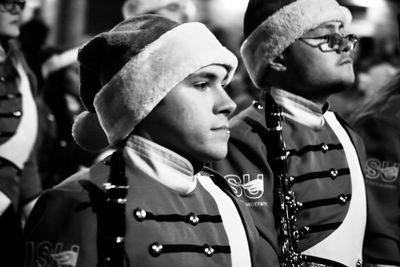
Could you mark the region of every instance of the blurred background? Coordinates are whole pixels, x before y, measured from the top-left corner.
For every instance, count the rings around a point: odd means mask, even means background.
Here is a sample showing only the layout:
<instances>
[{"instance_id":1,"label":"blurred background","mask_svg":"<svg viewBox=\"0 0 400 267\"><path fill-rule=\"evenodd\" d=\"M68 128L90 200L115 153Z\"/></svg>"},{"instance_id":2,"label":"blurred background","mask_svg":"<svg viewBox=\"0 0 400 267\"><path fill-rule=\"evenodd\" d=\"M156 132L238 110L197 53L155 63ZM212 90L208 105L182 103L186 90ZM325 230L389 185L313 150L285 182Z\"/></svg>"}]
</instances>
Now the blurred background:
<instances>
[{"instance_id":1,"label":"blurred background","mask_svg":"<svg viewBox=\"0 0 400 267\"><path fill-rule=\"evenodd\" d=\"M24 23L39 16L50 29L46 42L53 45L72 46L89 37L110 28L123 19L121 10L124 0L27 0L27 5L23 15ZM396 16L399 11L400 1L396 0L339 0L341 4L349 8L353 15L354 21L350 30L362 37L372 37L379 47L390 53L398 49L397 26ZM197 8L194 20L202 21L212 28L222 28L227 31L230 39L237 40L241 39L243 13L247 5L247 0L193 0Z\"/></svg>"},{"instance_id":2,"label":"blurred background","mask_svg":"<svg viewBox=\"0 0 400 267\"><path fill-rule=\"evenodd\" d=\"M400 0L340 0L339 3L349 8L353 16L353 23L348 31L357 34L360 39L356 50L353 56L356 62L357 82L356 92L353 90L344 94L333 97L330 102L342 115L347 116L348 108L348 101L361 101L364 97L369 95L394 73L400 65L398 29L396 16L400 11ZM21 35L23 49L32 65L38 64L35 53L39 48L50 46L65 50L79 45L98 33L109 29L123 19L122 8L125 0L27 0L27 5L23 15L23 23L27 24L25 34ZM239 56L239 49L242 39L242 20L247 4L247 0L193 0L195 7L191 12L191 20L202 21L217 35L221 42ZM239 67L237 83L240 88L232 89L232 97L241 97L243 87L252 87L247 84L246 77L241 77L242 71ZM40 68L37 66L31 66L34 70ZM250 100L244 100L243 106ZM245 86L239 83L246 82ZM254 94L249 88L250 94Z\"/></svg>"}]
</instances>

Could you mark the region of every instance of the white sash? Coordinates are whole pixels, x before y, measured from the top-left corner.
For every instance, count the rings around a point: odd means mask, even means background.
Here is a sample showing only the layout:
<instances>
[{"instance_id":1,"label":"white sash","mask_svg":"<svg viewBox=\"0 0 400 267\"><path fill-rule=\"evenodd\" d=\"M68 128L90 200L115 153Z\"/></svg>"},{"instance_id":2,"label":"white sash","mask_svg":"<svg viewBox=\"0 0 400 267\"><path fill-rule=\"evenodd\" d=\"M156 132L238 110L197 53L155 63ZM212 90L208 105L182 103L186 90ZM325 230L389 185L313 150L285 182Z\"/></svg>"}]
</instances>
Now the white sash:
<instances>
[{"instance_id":1,"label":"white sash","mask_svg":"<svg viewBox=\"0 0 400 267\"><path fill-rule=\"evenodd\" d=\"M36 105L32 94L28 76L19 63L16 68L20 77L19 89L21 94L22 104L22 115L21 120L14 135L10 139L0 146L0 157L4 158L16 165L18 168L23 169L24 165L31 153L37 136L38 128L38 117Z\"/></svg>"},{"instance_id":2,"label":"white sash","mask_svg":"<svg viewBox=\"0 0 400 267\"><path fill-rule=\"evenodd\" d=\"M352 191L352 195L348 212L339 228L322 241L310 248L302 252L302 254L314 256L331 260L341 263L347 266L356 266L358 261L362 261L362 246L366 223L366 197L363 176L356 151L346 131L337 120L333 112L326 112L324 116L326 121L335 133L343 146L349 167L350 171Z\"/></svg>"}]
</instances>

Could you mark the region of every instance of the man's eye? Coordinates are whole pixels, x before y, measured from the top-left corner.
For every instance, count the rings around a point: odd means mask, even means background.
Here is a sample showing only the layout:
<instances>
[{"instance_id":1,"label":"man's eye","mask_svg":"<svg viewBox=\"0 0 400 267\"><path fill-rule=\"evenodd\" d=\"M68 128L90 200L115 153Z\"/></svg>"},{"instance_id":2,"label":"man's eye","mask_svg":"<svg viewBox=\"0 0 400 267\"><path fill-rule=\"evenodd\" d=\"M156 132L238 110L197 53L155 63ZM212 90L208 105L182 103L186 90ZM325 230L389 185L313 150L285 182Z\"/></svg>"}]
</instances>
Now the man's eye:
<instances>
[{"instance_id":1,"label":"man's eye","mask_svg":"<svg viewBox=\"0 0 400 267\"><path fill-rule=\"evenodd\" d=\"M207 82L200 82L195 84L194 83L194 87L199 90L203 91L205 90L209 87L209 83Z\"/></svg>"}]
</instances>

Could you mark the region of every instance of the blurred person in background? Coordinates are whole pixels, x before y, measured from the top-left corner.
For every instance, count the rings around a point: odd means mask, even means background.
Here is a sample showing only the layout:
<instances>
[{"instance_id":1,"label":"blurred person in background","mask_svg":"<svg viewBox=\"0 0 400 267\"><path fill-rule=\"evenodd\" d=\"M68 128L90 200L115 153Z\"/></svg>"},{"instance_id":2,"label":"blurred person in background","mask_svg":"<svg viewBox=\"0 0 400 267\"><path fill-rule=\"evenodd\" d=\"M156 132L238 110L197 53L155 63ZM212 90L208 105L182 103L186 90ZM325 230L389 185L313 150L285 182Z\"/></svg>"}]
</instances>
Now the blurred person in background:
<instances>
[{"instance_id":1,"label":"blurred person in background","mask_svg":"<svg viewBox=\"0 0 400 267\"><path fill-rule=\"evenodd\" d=\"M373 93L366 99L365 103L353 111L352 123L359 134L363 137L366 148L367 158L365 169L367 197L368 205L368 219L364 244L364 251L366 266L400 266L400 155L400 74L398 71L393 78L387 80L387 84L379 88L375 88ZM399 32L399 40L400 38L400 16L398 16Z\"/></svg>"},{"instance_id":2,"label":"blurred person in background","mask_svg":"<svg viewBox=\"0 0 400 267\"><path fill-rule=\"evenodd\" d=\"M41 75L44 79L44 83L41 91L41 97L44 102L44 106L48 107L49 111L49 119L43 118L42 123L47 125L41 127L48 130L43 132L43 136L39 145L38 166L43 188L49 188L57 184L69 176L82 168L90 166L95 160L98 153L93 153L87 152L78 146L73 139L72 134L72 126L75 118L84 108L80 100L79 93L79 76L77 54L78 56L78 47L63 49L55 47L47 47L41 51L43 58L41 68Z\"/></svg>"},{"instance_id":3,"label":"blurred person in background","mask_svg":"<svg viewBox=\"0 0 400 267\"><path fill-rule=\"evenodd\" d=\"M41 186L34 153L34 149L38 134L38 113L34 97L36 81L15 41L20 33L20 22L21 14L26 2L22 0L0 0L0 7L0 257L2 266L18 266L21 256L22 220L26 218L34 204L34 200L41 191Z\"/></svg>"},{"instance_id":4,"label":"blurred person in background","mask_svg":"<svg viewBox=\"0 0 400 267\"><path fill-rule=\"evenodd\" d=\"M379 42L373 37L361 37L358 41L356 49L352 56L354 60L355 82L351 87L344 91L330 96L329 101L332 108L345 119L351 119L354 114L354 106L358 106L371 97L380 88L393 78L399 68L394 63L398 56L392 51L386 51L384 48L384 41Z\"/></svg>"},{"instance_id":5,"label":"blurred person in background","mask_svg":"<svg viewBox=\"0 0 400 267\"><path fill-rule=\"evenodd\" d=\"M194 21L196 14L196 7L193 0L126 0L122 7L122 12L124 20L125 19L144 14L156 14L170 19L179 22L185 22Z\"/></svg>"},{"instance_id":6,"label":"blurred person in background","mask_svg":"<svg viewBox=\"0 0 400 267\"><path fill-rule=\"evenodd\" d=\"M34 13L31 18L23 23L20 28L21 33L18 39L20 46L21 50L24 54L27 62L31 69L34 73L37 79L38 83L38 88L40 92L43 85L43 79L41 71L41 66L42 62L41 51L45 45L47 41L51 29L44 21L40 7L36 7L32 12Z\"/></svg>"},{"instance_id":7,"label":"blurred person in background","mask_svg":"<svg viewBox=\"0 0 400 267\"><path fill-rule=\"evenodd\" d=\"M400 266L400 179L400 73L396 73L398 74L385 86L375 92L368 99L363 105L354 111L355 115L352 120L352 123L358 133L363 137L366 148L367 156L367 160L365 168L367 199L368 205L368 220L364 244L364 251L366 266Z\"/></svg>"}]
</instances>

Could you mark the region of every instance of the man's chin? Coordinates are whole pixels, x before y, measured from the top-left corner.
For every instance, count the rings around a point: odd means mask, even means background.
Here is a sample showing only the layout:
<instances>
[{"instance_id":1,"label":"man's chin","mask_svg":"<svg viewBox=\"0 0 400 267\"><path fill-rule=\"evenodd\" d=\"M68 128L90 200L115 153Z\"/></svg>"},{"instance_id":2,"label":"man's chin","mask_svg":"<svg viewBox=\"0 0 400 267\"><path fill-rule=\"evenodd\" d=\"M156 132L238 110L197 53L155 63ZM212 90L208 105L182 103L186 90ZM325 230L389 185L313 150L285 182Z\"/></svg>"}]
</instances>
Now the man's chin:
<instances>
[{"instance_id":1,"label":"man's chin","mask_svg":"<svg viewBox=\"0 0 400 267\"><path fill-rule=\"evenodd\" d=\"M327 86L328 91L331 94L339 93L345 91L354 85L355 80L354 77L350 77L346 79L342 79L341 81L331 84L333 85Z\"/></svg>"}]
</instances>

